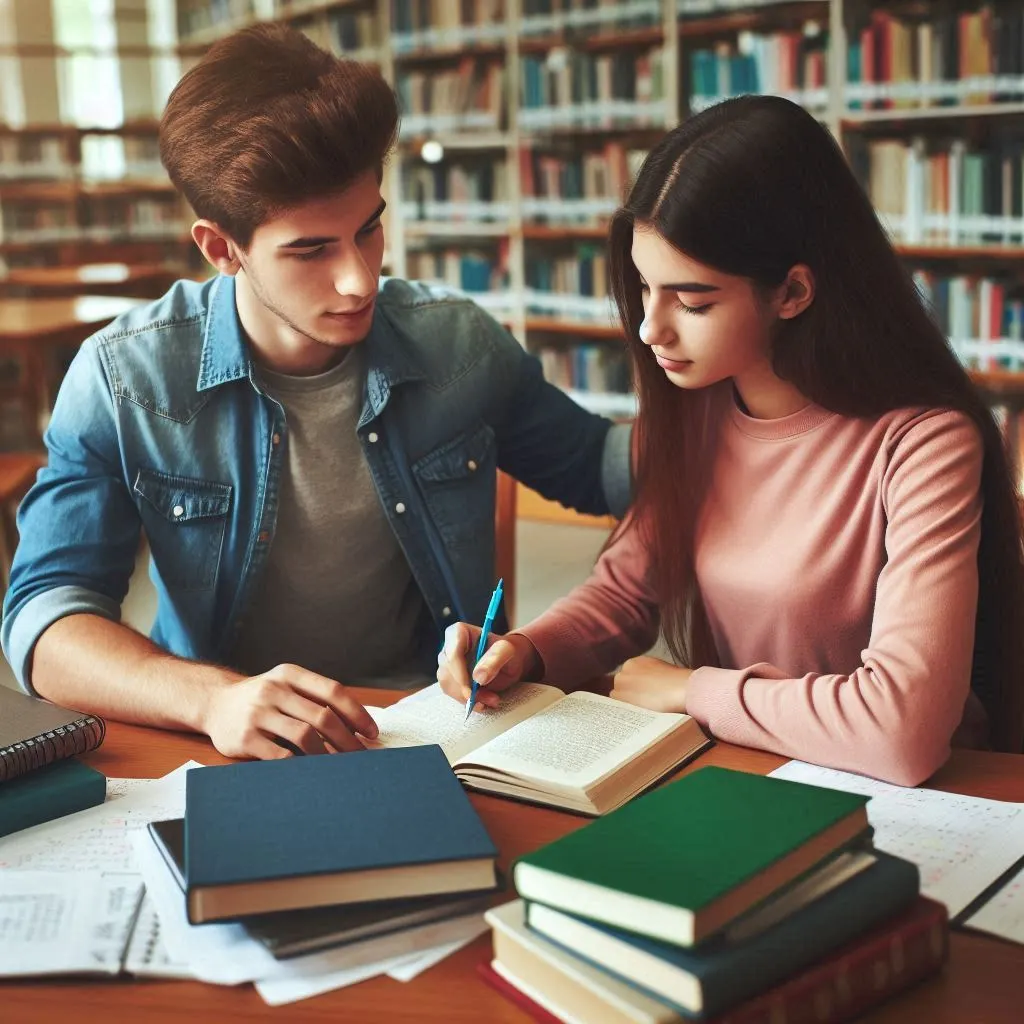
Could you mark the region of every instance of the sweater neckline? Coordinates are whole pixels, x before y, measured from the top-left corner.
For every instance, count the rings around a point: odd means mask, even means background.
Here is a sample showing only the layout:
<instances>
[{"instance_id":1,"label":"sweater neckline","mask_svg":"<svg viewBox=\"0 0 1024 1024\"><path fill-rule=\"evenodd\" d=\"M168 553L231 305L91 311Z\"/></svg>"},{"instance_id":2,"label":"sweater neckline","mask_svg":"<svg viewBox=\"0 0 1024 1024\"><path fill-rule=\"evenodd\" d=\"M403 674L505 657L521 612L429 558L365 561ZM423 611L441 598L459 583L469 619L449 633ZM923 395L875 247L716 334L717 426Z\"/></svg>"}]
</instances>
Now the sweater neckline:
<instances>
[{"instance_id":1,"label":"sweater neckline","mask_svg":"<svg viewBox=\"0 0 1024 1024\"><path fill-rule=\"evenodd\" d=\"M811 403L794 413L783 417L768 419L755 418L742 411L733 396L731 404L731 417L734 424L742 433L755 438L765 440L783 440L795 437L815 429L834 417L835 414L815 404Z\"/></svg>"}]
</instances>

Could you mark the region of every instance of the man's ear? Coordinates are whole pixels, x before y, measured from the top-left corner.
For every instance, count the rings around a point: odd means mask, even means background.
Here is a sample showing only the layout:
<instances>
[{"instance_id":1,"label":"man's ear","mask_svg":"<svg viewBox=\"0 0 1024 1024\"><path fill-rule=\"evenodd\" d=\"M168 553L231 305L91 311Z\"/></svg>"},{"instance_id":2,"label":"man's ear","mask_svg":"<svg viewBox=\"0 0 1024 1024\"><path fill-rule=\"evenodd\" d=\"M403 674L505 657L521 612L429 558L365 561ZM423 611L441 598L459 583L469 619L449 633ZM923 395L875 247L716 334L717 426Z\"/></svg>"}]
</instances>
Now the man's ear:
<instances>
[{"instance_id":1,"label":"man's ear","mask_svg":"<svg viewBox=\"0 0 1024 1024\"><path fill-rule=\"evenodd\" d=\"M208 262L219 272L228 276L234 276L241 268L241 262L239 258L239 247L224 231L211 221L200 219L193 224L191 231L192 237Z\"/></svg>"},{"instance_id":2,"label":"man's ear","mask_svg":"<svg viewBox=\"0 0 1024 1024\"><path fill-rule=\"evenodd\" d=\"M799 264L792 267L777 293L778 299L777 314L780 319L792 319L800 315L813 301L815 293L815 282L813 273L807 265Z\"/></svg>"}]
</instances>

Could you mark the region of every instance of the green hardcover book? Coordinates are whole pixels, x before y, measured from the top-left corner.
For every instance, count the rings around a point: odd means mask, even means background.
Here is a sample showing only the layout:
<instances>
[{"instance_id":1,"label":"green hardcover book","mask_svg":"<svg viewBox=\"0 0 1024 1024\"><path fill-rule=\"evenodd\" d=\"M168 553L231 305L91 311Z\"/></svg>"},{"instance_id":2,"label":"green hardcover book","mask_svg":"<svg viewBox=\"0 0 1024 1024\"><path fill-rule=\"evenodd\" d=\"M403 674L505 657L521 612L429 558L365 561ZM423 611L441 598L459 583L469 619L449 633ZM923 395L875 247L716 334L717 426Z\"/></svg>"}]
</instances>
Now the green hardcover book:
<instances>
[{"instance_id":1,"label":"green hardcover book","mask_svg":"<svg viewBox=\"0 0 1024 1024\"><path fill-rule=\"evenodd\" d=\"M0 837L101 803L106 794L106 777L94 769L74 759L66 759L42 767L26 774L0 784Z\"/></svg>"},{"instance_id":2,"label":"green hardcover book","mask_svg":"<svg viewBox=\"0 0 1024 1024\"><path fill-rule=\"evenodd\" d=\"M520 897L686 948L697 944L843 848L868 829L865 796L708 766L660 789L520 859L514 867L514 883Z\"/></svg>"}]
</instances>

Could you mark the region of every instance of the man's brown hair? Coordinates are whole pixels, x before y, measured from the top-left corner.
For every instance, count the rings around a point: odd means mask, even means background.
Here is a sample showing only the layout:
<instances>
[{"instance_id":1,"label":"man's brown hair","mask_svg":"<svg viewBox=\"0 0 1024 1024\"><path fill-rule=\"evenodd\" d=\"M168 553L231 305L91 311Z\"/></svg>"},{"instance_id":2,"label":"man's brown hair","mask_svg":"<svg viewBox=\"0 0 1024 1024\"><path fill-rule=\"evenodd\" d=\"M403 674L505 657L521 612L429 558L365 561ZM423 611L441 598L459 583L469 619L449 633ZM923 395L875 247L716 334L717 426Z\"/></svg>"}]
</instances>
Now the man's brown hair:
<instances>
[{"instance_id":1,"label":"man's brown hair","mask_svg":"<svg viewBox=\"0 0 1024 1024\"><path fill-rule=\"evenodd\" d=\"M170 96L160 124L160 158L170 177L199 217L214 222L240 245L247 248L257 226L276 212L343 190L365 171L376 170L379 176L397 134L398 112L395 93L375 68L331 55L295 29L279 24L254 26L220 40L182 77Z\"/></svg>"}]
</instances>

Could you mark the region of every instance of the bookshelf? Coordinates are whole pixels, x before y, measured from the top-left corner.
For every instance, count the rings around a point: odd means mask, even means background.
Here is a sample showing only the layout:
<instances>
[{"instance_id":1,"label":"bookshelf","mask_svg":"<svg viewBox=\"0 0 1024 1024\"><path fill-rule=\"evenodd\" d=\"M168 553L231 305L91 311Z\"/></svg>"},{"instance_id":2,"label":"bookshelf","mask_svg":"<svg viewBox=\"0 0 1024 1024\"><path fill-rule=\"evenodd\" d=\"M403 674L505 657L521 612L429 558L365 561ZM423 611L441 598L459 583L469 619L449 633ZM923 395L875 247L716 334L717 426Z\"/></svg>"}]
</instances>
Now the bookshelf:
<instances>
[{"instance_id":1,"label":"bookshelf","mask_svg":"<svg viewBox=\"0 0 1024 1024\"><path fill-rule=\"evenodd\" d=\"M389 269L398 276L429 276L462 287L501 320L581 404L627 417L636 406L628 392L595 390L585 375L623 384L614 360L622 339L601 278L606 219L653 140L689 112L737 92L770 91L801 101L834 133L869 191L900 252L954 335L953 342L1016 436L1024 395L1024 43L1024 3L836 0L495 0L177 0L179 49L186 64L219 36L259 20L288 20L333 51L376 62L401 95L404 112L399 148L386 173Z\"/></svg>"}]
</instances>

